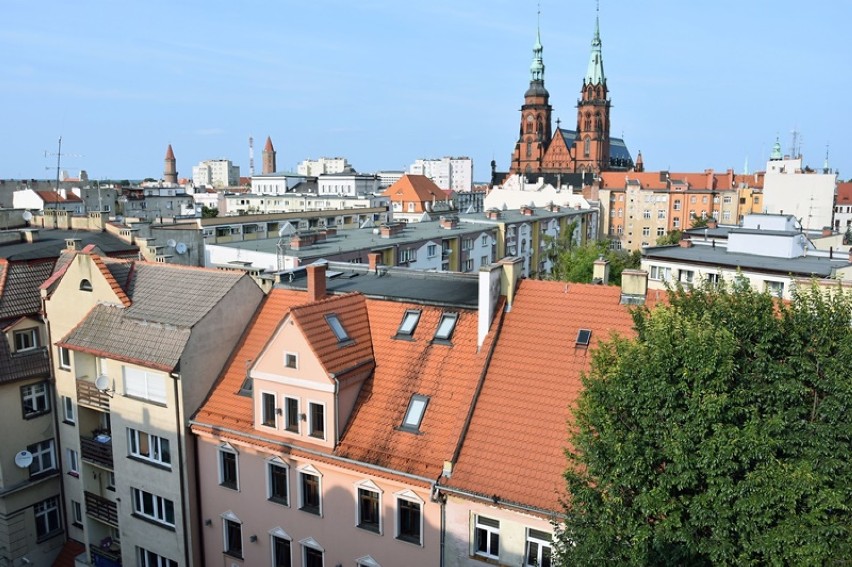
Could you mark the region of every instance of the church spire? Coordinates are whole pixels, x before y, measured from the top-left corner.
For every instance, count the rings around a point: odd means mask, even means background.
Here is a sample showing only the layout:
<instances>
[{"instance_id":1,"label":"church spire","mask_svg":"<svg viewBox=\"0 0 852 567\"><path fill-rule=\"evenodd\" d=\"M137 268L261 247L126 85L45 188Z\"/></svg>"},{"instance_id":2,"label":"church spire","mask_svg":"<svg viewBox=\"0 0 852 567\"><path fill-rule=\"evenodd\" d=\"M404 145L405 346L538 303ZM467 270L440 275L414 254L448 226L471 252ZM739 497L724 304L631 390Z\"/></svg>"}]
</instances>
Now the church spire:
<instances>
[{"instance_id":1,"label":"church spire","mask_svg":"<svg viewBox=\"0 0 852 567\"><path fill-rule=\"evenodd\" d=\"M596 13L595 33L591 44L592 48L587 73L585 79L585 83L594 85L606 83L603 65L599 24L599 1L598 3Z\"/></svg>"},{"instance_id":2,"label":"church spire","mask_svg":"<svg viewBox=\"0 0 852 567\"><path fill-rule=\"evenodd\" d=\"M530 68L531 76L531 82L539 82L543 83L545 67L543 61L543 48L540 35L540 9L539 7L537 22L537 30L536 41L533 50L533 61Z\"/></svg>"}]
</instances>

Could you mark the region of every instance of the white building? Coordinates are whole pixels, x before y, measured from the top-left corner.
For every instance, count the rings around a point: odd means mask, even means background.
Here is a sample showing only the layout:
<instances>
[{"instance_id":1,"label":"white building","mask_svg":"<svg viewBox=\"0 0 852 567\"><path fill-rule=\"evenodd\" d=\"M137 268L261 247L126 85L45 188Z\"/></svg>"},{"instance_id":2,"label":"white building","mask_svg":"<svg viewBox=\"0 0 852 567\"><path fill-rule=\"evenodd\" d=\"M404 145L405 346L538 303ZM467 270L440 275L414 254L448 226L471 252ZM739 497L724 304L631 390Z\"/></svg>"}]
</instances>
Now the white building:
<instances>
[{"instance_id":1,"label":"white building","mask_svg":"<svg viewBox=\"0 0 852 567\"><path fill-rule=\"evenodd\" d=\"M246 214L264 214L309 211L360 209L378 207L389 207L390 199L380 195L318 195L311 193L291 193L280 195L258 195L251 193L241 194L223 194L218 201L220 216L226 216Z\"/></svg>"},{"instance_id":2,"label":"white building","mask_svg":"<svg viewBox=\"0 0 852 567\"><path fill-rule=\"evenodd\" d=\"M305 159L297 165L297 174L304 176L319 176L324 174L347 173L355 172L353 168L349 163L346 158L340 157L323 157L316 160Z\"/></svg>"},{"instance_id":3,"label":"white building","mask_svg":"<svg viewBox=\"0 0 852 567\"><path fill-rule=\"evenodd\" d=\"M239 185L240 174L240 170L239 166L233 165L230 160L222 159L215 160L206 160L201 162L192 168L192 172L193 184L197 187L203 186L217 188L221 188Z\"/></svg>"},{"instance_id":4,"label":"white building","mask_svg":"<svg viewBox=\"0 0 852 567\"><path fill-rule=\"evenodd\" d=\"M318 185L318 194L322 196L327 195L348 196L352 197L357 196L374 194L379 191L379 180L378 175L350 173L321 174L317 179Z\"/></svg>"},{"instance_id":5,"label":"white building","mask_svg":"<svg viewBox=\"0 0 852 567\"><path fill-rule=\"evenodd\" d=\"M261 195L282 195L293 189L297 185L306 181L306 175L282 172L280 173L274 173L254 175L251 179L251 193Z\"/></svg>"},{"instance_id":6,"label":"white building","mask_svg":"<svg viewBox=\"0 0 852 567\"><path fill-rule=\"evenodd\" d=\"M781 157L780 144L776 143L772 156L768 162L764 181L763 196L764 212L770 214L789 214L799 219L804 230L820 230L825 227L833 226L834 199L837 177L836 173L817 173L803 170L801 156L795 158Z\"/></svg>"},{"instance_id":7,"label":"white building","mask_svg":"<svg viewBox=\"0 0 852 567\"><path fill-rule=\"evenodd\" d=\"M380 189L384 189L392 185L401 179L404 174L405 176L405 171L399 170L383 170L376 173L379 179L379 183Z\"/></svg>"},{"instance_id":8,"label":"white building","mask_svg":"<svg viewBox=\"0 0 852 567\"><path fill-rule=\"evenodd\" d=\"M450 189L456 191L470 191L473 183L473 167L472 160L467 157L444 157L439 159L417 159L409 168L409 173L428 177L442 189Z\"/></svg>"},{"instance_id":9,"label":"white building","mask_svg":"<svg viewBox=\"0 0 852 567\"><path fill-rule=\"evenodd\" d=\"M485 209L518 210L523 206L538 207L544 207L550 204L574 208L589 209L592 205L583 197L580 187L575 191L573 186L565 185L557 188L540 178L534 183L527 183L523 176L512 176L502 185L497 185L485 196L484 203Z\"/></svg>"}]
</instances>

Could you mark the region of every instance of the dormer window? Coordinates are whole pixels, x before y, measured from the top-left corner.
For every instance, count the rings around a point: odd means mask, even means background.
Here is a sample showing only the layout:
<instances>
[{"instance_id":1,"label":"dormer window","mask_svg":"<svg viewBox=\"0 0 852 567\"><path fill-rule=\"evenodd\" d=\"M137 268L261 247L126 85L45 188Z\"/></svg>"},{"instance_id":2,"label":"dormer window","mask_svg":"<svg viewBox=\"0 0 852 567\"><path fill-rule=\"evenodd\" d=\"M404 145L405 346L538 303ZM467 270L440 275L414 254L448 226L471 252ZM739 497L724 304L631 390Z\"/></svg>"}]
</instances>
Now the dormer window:
<instances>
[{"instance_id":1,"label":"dormer window","mask_svg":"<svg viewBox=\"0 0 852 567\"><path fill-rule=\"evenodd\" d=\"M427 406L429 401L429 397L417 394L413 394L411 399L402 424L402 428L408 430L418 432Z\"/></svg>"},{"instance_id":2,"label":"dormer window","mask_svg":"<svg viewBox=\"0 0 852 567\"><path fill-rule=\"evenodd\" d=\"M344 343L352 340L336 314L329 314L325 316L326 321L334 334L339 343Z\"/></svg>"},{"instance_id":3,"label":"dormer window","mask_svg":"<svg viewBox=\"0 0 852 567\"><path fill-rule=\"evenodd\" d=\"M39 336L37 328L32 328L16 331L13 334L15 349L16 352L22 352L38 348L39 344Z\"/></svg>"},{"instance_id":4,"label":"dormer window","mask_svg":"<svg viewBox=\"0 0 852 567\"><path fill-rule=\"evenodd\" d=\"M93 291L93 287L91 283L88 279L83 279L80 281L79 288L82 291L90 292Z\"/></svg>"},{"instance_id":5,"label":"dormer window","mask_svg":"<svg viewBox=\"0 0 852 567\"><path fill-rule=\"evenodd\" d=\"M444 313L441 317L434 338L435 341L449 343L455 328L458 318L458 313Z\"/></svg>"},{"instance_id":6,"label":"dormer window","mask_svg":"<svg viewBox=\"0 0 852 567\"><path fill-rule=\"evenodd\" d=\"M589 347L592 331L588 329L579 329L578 334L576 340L575 346L582 347Z\"/></svg>"},{"instance_id":7,"label":"dormer window","mask_svg":"<svg viewBox=\"0 0 852 567\"><path fill-rule=\"evenodd\" d=\"M400 339L408 339L412 338L421 314L421 310L407 310L404 315L401 323L399 327L395 338Z\"/></svg>"}]
</instances>

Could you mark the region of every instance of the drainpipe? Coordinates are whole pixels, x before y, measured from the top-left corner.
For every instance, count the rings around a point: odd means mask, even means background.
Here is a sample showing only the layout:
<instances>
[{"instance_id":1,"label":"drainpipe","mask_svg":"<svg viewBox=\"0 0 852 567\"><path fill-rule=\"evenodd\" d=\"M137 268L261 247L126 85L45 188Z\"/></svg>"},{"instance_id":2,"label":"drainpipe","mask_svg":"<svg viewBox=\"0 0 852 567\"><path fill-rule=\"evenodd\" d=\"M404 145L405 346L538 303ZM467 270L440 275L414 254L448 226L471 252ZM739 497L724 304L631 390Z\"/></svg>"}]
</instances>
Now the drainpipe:
<instances>
[{"instance_id":1,"label":"drainpipe","mask_svg":"<svg viewBox=\"0 0 852 567\"><path fill-rule=\"evenodd\" d=\"M192 565L188 531L189 518L188 517L190 508L187 499L185 476L185 468L180 466L181 473L179 474L183 522L182 523L184 554L184 561L187 566ZM173 372L169 374L173 380L173 386L175 402L175 420L177 428L178 461L181 465L185 462L183 440L184 429L182 425L181 414L181 405L178 385L181 379L181 374L178 372Z\"/></svg>"}]
</instances>

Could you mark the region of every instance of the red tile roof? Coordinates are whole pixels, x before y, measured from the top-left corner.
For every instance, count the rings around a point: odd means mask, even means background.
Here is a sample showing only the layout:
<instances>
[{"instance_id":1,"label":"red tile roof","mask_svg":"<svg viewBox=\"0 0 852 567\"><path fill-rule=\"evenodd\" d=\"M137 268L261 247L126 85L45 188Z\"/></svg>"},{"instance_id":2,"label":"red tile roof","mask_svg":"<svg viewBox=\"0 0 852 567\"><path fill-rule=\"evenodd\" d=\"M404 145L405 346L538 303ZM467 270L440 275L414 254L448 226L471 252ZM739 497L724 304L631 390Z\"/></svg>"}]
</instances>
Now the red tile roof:
<instances>
[{"instance_id":1,"label":"red tile roof","mask_svg":"<svg viewBox=\"0 0 852 567\"><path fill-rule=\"evenodd\" d=\"M582 386L580 376L589 368L591 357L590 349L613 332L628 336L633 334L630 309L620 304L620 287L529 280L522 280L511 310L507 315L459 457L449 479L442 479L441 483L468 492L549 511L559 511L563 487L562 474L568 464L564 452L567 445L569 408L574 405ZM589 348L574 346L580 329L592 330Z\"/></svg>"},{"instance_id":2,"label":"red tile roof","mask_svg":"<svg viewBox=\"0 0 852 567\"><path fill-rule=\"evenodd\" d=\"M72 192L67 192L65 197L54 191L34 191L41 198L44 203L63 203L70 202L81 203L82 199Z\"/></svg>"},{"instance_id":3,"label":"red tile roof","mask_svg":"<svg viewBox=\"0 0 852 567\"><path fill-rule=\"evenodd\" d=\"M422 175L406 174L396 182L390 186L384 191L383 195L388 197L393 201L421 202L444 201L448 199L447 193L436 185L430 178Z\"/></svg>"},{"instance_id":4,"label":"red tile roof","mask_svg":"<svg viewBox=\"0 0 852 567\"><path fill-rule=\"evenodd\" d=\"M75 563L74 559L81 554L85 552L85 546L77 541L68 539L65 543L59 555L52 564L52 567L75 567Z\"/></svg>"},{"instance_id":5,"label":"red tile roof","mask_svg":"<svg viewBox=\"0 0 852 567\"><path fill-rule=\"evenodd\" d=\"M843 182L837 184L837 203L839 204L843 203L848 204L852 203L852 182Z\"/></svg>"}]
</instances>

